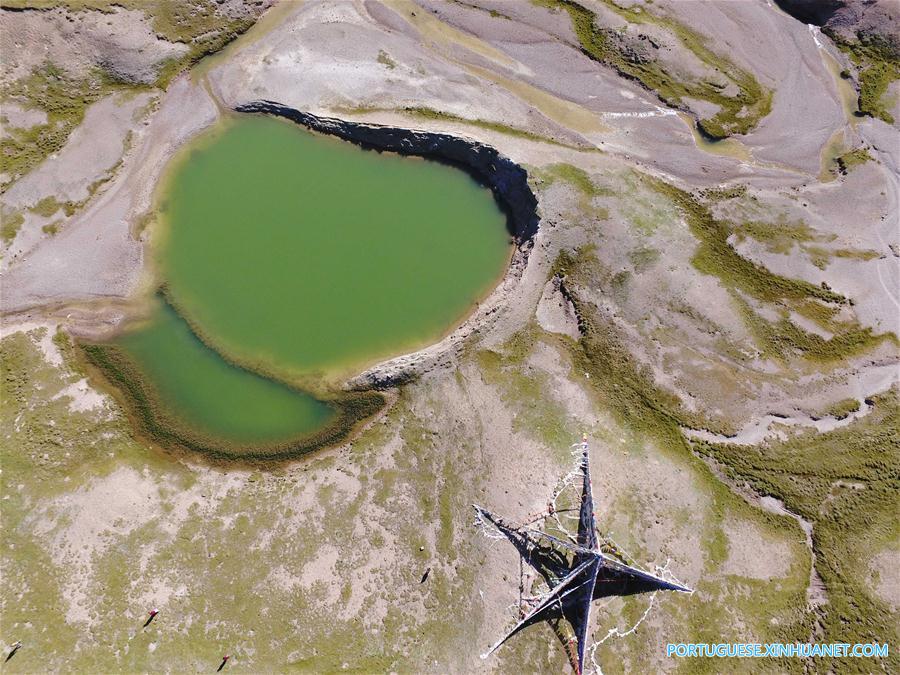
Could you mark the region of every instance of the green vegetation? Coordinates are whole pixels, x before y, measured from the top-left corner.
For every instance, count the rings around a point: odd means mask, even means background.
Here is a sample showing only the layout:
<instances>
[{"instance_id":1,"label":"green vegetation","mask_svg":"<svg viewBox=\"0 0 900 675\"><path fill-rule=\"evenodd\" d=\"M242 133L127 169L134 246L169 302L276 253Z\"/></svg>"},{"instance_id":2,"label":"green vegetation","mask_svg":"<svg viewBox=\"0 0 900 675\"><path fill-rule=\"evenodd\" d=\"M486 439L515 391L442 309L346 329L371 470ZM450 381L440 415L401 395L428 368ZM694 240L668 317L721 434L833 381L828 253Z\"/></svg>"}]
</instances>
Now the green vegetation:
<instances>
[{"instance_id":1,"label":"green vegetation","mask_svg":"<svg viewBox=\"0 0 900 675\"><path fill-rule=\"evenodd\" d=\"M747 193L747 185L736 185L717 188L708 188L700 191L700 195L704 198L713 201L722 201L741 198L745 197Z\"/></svg>"},{"instance_id":2,"label":"green vegetation","mask_svg":"<svg viewBox=\"0 0 900 675\"><path fill-rule=\"evenodd\" d=\"M634 268L636 273L642 273L654 265L660 257L660 253L657 249L643 247L634 249L629 252L629 259Z\"/></svg>"},{"instance_id":3,"label":"green vegetation","mask_svg":"<svg viewBox=\"0 0 900 675\"><path fill-rule=\"evenodd\" d=\"M704 37L673 19L652 14L641 7L621 7L611 0L605 0L605 5L631 23L650 23L668 30L682 45L712 70L723 75L739 89L734 96L725 95L723 85L708 81L678 82L655 59L636 56L623 46L618 32L597 26L595 13L572 0L532 0L537 4L551 8L564 10L569 14L583 52L589 57L614 69L625 77L635 80L654 93L666 104L678 108L685 107L687 97L702 100L718 105L720 109L712 118L698 120L698 127L709 139L721 139L736 134L743 134L752 130L771 109L772 94L763 88L751 74L708 48Z\"/></svg>"},{"instance_id":4,"label":"green vegetation","mask_svg":"<svg viewBox=\"0 0 900 675\"><path fill-rule=\"evenodd\" d=\"M536 372L521 361L533 348L535 337L534 332L526 331L515 336L500 352L485 350L477 352L477 358L483 380L487 383L498 388L505 403L515 412L514 431L534 437L550 450L559 453L558 457L563 461L566 457L566 449L578 439L577 423L568 416L562 403L548 394L550 390L546 375Z\"/></svg>"},{"instance_id":5,"label":"green vegetation","mask_svg":"<svg viewBox=\"0 0 900 675\"><path fill-rule=\"evenodd\" d=\"M825 238L820 236L803 221L799 220L789 222L782 220L777 222L749 221L740 224L733 228L738 243L749 237L765 245L767 252L781 254L789 254L796 245L814 241L830 241L834 239L835 235Z\"/></svg>"},{"instance_id":6,"label":"green vegetation","mask_svg":"<svg viewBox=\"0 0 900 675\"><path fill-rule=\"evenodd\" d=\"M7 134L0 142L0 173L6 173L9 177L1 190L39 164L44 159L62 148L74 128L82 122L87 106L115 91L135 91L147 88L146 84L123 80L108 69L97 66L86 75L74 76L59 66L48 61L29 75L4 87L0 93L0 99L14 101L29 109L38 109L47 113L47 122L27 129L7 128ZM112 11L117 7L140 10L152 18L152 28L161 39L185 44L189 47L183 56L169 60L161 68L154 85L163 88L178 74L204 57L221 49L255 23L255 15L235 17L222 10L214 0L120 0L113 2L102 0L5 0L4 6L15 8L36 8L65 7L73 11Z\"/></svg>"},{"instance_id":7,"label":"green vegetation","mask_svg":"<svg viewBox=\"0 0 900 675\"><path fill-rule=\"evenodd\" d=\"M870 249L848 249L844 248L834 249L828 249L820 246L810 245L804 245L802 248L810 257L812 263L817 267L824 271L833 258L840 258L867 261L881 256L878 252Z\"/></svg>"},{"instance_id":8,"label":"green vegetation","mask_svg":"<svg viewBox=\"0 0 900 675\"><path fill-rule=\"evenodd\" d=\"M42 226L42 232L51 236L53 236L58 233L63 221L61 220L56 220L49 224Z\"/></svg>"},{"instance_id":9,"label":"green vegetation","mask_svg":"<svg viewBox=\"0 0 900 675\"><path fill-rule=\"evenodd\" d=\"M860 408L860 404L858 400L854 398L850 398L839 401L827 409L826 414L834 417L838 419L844 419L853 413L857 412Z\"/></svg>"},{"instance_id":10,"label":"green vegetation","mask_svg":"<svg viewBox=\"0 0 900 675\"><path fill-rule=\"evenodd\" d=\"M24 215L20 212L15 212L10 214L0 213L0 236L5 244L9 244L14 240L19 230L24 222Z\"/></svg>"},{"instance_id":11,"label":"green vegetation","mask_svg":"<svg viewBox=\"0 0 900 675\"><path fill-rule=\"evenodd\" d=\"M775 441L752 452L741 446L719 445L698 441L693 444L697 451L718 461L733 480L748 483L761 494L771 495L783 501L787 509L814 523L813 544L816 555L816 567L827 589L828 603L820 608L824 636L817 638L821 642L885 642L894 644L899 640L891 609L873 595L868 582L867 556L860 556L859 551L877 551L898 538L897 500L900 484L900 410L895 390L874 400L874 411L849 426L823 434L805 433L785 441ZM869 660L841 659L821 663L817 669L844 672L896 671L900 665L900 657L894 652L876 668Z\"/></svg>"},{"instance_id":12,"label":"green vegetation","mask_svg":"<svg viewBox=\"0 0 900 675\"><path fill-rule=\"evenodd\" d=\"M838 236L833 234L824 235L816 232L800 219L792 222L782 221L775 222L749 221L734 226L733 230L736 240L740 242L749 237L763 244L768 252L785 255L790 254L796 245L809 256L810 262L820 269L825 269L834 257L867 261L879 257L879 252L872 250L862 250L842 248L834 249L824 247L819 244L833 242Z\"/></svg>"},{"instance_id":13,"label":"green vegetation","mask_svg":"<svg viewBox=\"0 0 900 675\"><path fill-rule=\"evenodd\" d=\"M823 363L830 363L863 353L874 348L886 340L892 339L890 334L874 334L870 327L863 328L854 322L848 325L833 323L828 324L837 333L829 338L802 329L789 319L787 310L781 309L779 318L774 321L766 319L752 309L749 304L738 295L733 293L734 300L763 355L769 358L786 360L793 356L800 355L811 361Z\"/></svg>"},{"instance_id":14,"label":"green vegetation","mask_svg":"<svg viewBox=\"0 0 900 675\"><path fill-rule=\"evenodd\" d=\"M873 157L871 156L866 148L857 148L857 149L846 153L839 156L835 159L839 173L846 175L852 169L869 161L873 161Z\"/></svg>"},{"instance_id":15,"label":"green vegetation","mask_svg":"<svg viewBox=\"0 0 900 675\"><path fill-rule=\"evenodd\" d=\"M62 204L58 202L54 196L49 196L42 199L30 209L32 212L44 217L50 217L60 209L62 208Z\"/></svg>"},{"instance_id":16,"label":"green vegetation","mask_svg":"<svg viewBox=\"0 0 900 675\"><path fill-rule=\"evenodd\" d=\"M29 108L43 110L47 115L47 122L27 129L10 128L7 135L0 142L0 173L8 173L8 181L3 187L29 171L49 155L58 152L64 145L72 130L82 122L87 106L114 91L135 86L117 80L105 71L95 70L85 77L74 77L51 63L47 62L28 76L5 87L0 94L0 98L14 100Z\"/></svg>"},{"instance_id":17,"label":"green vegetation","mask_svg":"<svg viewBox=\"0 0 900 675\"><path fill-rule=\"evenodd\" d=\"M397 65L395 61L391 58L387 52L383 50L379 50L376 61L391 70L395 69Z\"/></svg>"},{"instance_id":18,"label":"green vegetation","mask_svg":"<svg viewBox=\"0 0 900 675\"><path fill-rule=\"evenodd\" d=\"M594 198L614 196L612 190L597 185L585 170L570 164L558 163L537 169L537 174L550 185L560 180L570 183L580 194L579 206L581 210L592 215L599 220L606 220L609 216L608 209L594 205Z\"/></svg>"},{"instance_id":19,"label":"green vegetation","mask_svg":"<svg viewBox=\"0 0 900 675\"><path fill-rule=\"evenodd\" d=\"M760 301L769 302L795 301L813 298L829 303L842 304L847 302L846 298L826 288L819 287L806 281L791 279L777 275L760 265L741 256L727 240L734 229L729 223L715 218L708 207L702 204L689 193L659 179L645 174L641 179L647 186L669 199L682 213L692 233L701 242L692 262L699 271L716 276L728 287L747 293Z\"/></svg>"},{"instance_id":20,"label":"green vegetation","mask_svg":"<svg viewBox=\"0 0 900 675\"><path fill-rule=\"evenodd\" d=\"M880 119L891 125L895 120L889 111L884 98L890 84L900 78L900 61L887 40L878 35L858 33L855 41L845 39L839 32L825 29L826 34L833 39L840 49L847 54L859 70L859 96L858 101L859 115L866 115Z\"/></svg>"},{"instance_id":21,"label":"green vegetation","mask_svg":"<svg viewBox=\"0 0 900 675\"><path fill-rule=\"evenodd\" d=\"M580 192L587 197L613 196L613 191L608 188L597 186L586 171L571 164L559 163L540 168L540 176L551 185L557 180L562 180L570 183Z\"/></svg>"}]
</instances>

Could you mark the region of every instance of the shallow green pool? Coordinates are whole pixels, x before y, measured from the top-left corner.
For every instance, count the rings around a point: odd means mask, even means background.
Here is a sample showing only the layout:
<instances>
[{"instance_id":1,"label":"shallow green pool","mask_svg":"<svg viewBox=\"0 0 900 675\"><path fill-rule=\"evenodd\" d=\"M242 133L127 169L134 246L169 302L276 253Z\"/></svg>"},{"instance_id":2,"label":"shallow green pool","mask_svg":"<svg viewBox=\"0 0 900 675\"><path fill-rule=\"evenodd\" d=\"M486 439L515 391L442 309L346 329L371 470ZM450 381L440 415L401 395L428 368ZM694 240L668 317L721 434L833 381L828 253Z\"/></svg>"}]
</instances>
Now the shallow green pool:
<instances>
[{"instance_id":1,"label":"shallow green pool","mask_svg":"<svg viewBox=\"0 0 900 675\"><path fill-rule=\"evenodd\" d=\"M308 395L282 384L232 365L198 339L179 315L168 305L160 301L155 306L150 322L121 336L116 342L139 367L157 402L182 425L189 427L207 438L219 438L238 443L277 443L315 431L332 419L336 413L329 406Z\"/></svg>"},{"instance_id":2,"label":"shallow green pool","mask_svg":"<svg viewBox=\"0 0 900 675\"><path fill-rule=\"evenodd\" d=\"M184 160L171 177L166 209L167 233L157 252L170 298L211 343L237 359L289 376L355 369L376 360L413 350L435 340L462 319L502 276L512 246L504 217L490 192L460 170L433 162L364 150L340 140L315 135L285 121L251 115L234 120Z\"/></svg>"},{"instance_id":3,"label":"shallow green pool","mask_svg":"<svg viewBox=\"0 0 900 675\"><path fill-rule=\"evenodd\" d=\"M342 141L318 136L289 123L264 117L248 116L230 120L204 138L176 163L167 180L162 200L165 222L153 245L168 304L156 299L151 320L120 335L111 348L92 346L91 359L128 394L149 433L203 448L252 446L276 448L299 447L282 441L306 436L312 448L317 434L330 443L383 404L380 394L343 394L328 403L259 373L319 388L321 376L332 382L373 361L422 347L457 325L503 274L512 245L504 217L489 191L455 168L424 160L366 151Z\"/></svg>"}]
</instances>

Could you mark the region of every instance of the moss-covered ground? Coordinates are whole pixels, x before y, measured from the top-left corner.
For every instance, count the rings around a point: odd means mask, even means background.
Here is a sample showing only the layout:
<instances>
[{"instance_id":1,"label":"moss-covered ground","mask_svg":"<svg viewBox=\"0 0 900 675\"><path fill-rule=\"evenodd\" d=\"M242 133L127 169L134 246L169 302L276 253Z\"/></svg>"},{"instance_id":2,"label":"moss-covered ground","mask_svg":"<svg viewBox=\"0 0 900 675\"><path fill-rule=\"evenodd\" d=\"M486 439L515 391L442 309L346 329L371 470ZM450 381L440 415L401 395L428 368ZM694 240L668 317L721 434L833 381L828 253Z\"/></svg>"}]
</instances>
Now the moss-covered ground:
<instances>
[{"instance_id":1,"label":"moss-covered ground","mask_svg":"<svg viewBox=\"0 0 900 675\"><path fill-rule=\"evenodd\" d=\"M839 32L826 29L826 33L831 37L842 51L847 54L858 70L858 115L878 118L890 124L895 122L890 110L890 105L886 98L887 91L890 84L900 79L900 60L887 40L880 35L867 33L858 33L854 39L845 37Z\"/></svg>"},{"instance_id":2,"label":"moss-covered ground","mask_svg":"<svg viewBox=\"0 0 900 675\"><path fill-rule=\"evenodd\" d=\"M13 100L28 109L41 110L47 114L46 122L27 129L9 128L0 143L0 173L8 175L4 187L33 168L45 158L61 149L71 133L82 122L87 106L105 96L116 91L138 91L152 86L166 88L172 78L204 57L221 49L252 26L255 21L254 15L236 17L223 10L213 0L193 0L186 2L175 0L128 0L113 2L102 0L10 0L3 5L12 9L64 7L72 11L112 11L118 7L141 10L152 19L152 28L162 40L188 45L185 54L164 63L152 85L122 80L109 69L98 66L85 75L75 76L66 70L66 64L47 62L22 79L6 84L0 91L0 100Z\"/></svg>"},{"instance_id":3,"label":"moss-covered ground","mask_svg":"<svg viewBox=\"0 0 900 675\"><path fill-rule=\"evenodd\" d=\"M452 665L477 637L472 593L476 566L468 559L476 533L468 524L477 481L465 480L480 460L463 432L442 424L438 430L405 400L340 456L325 456L292 469L264 472L208 470L179 463L133 440L126 420L111 400L97 410L78 410L64 393L83 373L48 364L37 345L47 333L15 334L2 340L2 486L4 635L23 642L23 649L3 668L8 672L74 669L96 672L215 669L224 653L232 655L231 667L249 671L292 669L306 672L420 670L436 662ZM144 629L147 610L159 606L161 615ZM433 567L427 585L418 584L426 565ZM73 357L65 339L59 342L67 359Z\"/></svg>"},{"instance_id":4,"label":"moss-covered ground","mask_svg":"<svg viewBox=\"0 0 900 675\"><path fill-rule=\"evenodd\" d=\"M866 148L859 148L840 155L835 159L839 173L846 174L853 169L873 159Z\"/></svg>"},{"instance_id":5,"label":"moss-covered ground","mask_svg":"<svg viewBox=\"0 0 900 675\"><path fill-rule=\"evenodd\" d=\"M896 614L874 594L869 584L868 556L859 554L864 551L874 552L895 544L900 534L900 520L897 516L897 496L900 489L900 425L897 390L874 398L874 411L849 426L823 434L801 434L784 441L773 441L750 452L745 448L696 442L695 450L718 460L734 480L748 483L761 494L771 495L783 501L787 508L813 523L813 544L816 554L816 567L828 592L828 603L820 608L824 632L820 642L877 642L894 644L898 641ZM897 655L893 653L875 668L871 662L852 659L823 660L815 665L818 670L837 672L871 672L877 669L896 670L900 664ZM850 411L849 405L834 413Z\"/></svg>"},{"instance_id":6,"label":"moss-covered ground","mask_svg":"<svg viewBox=\"0 0 900 675\"><path fill-rule=\"evenodd\" d=\"M623 7L612 0L605 0L605 6L632 24L650 24L664 28L680 46L688 50L708 68L726 77L739 91L733 95L724 94L724 87L706 80L682 81L664 68L656 58L636 58L620 43L616 31L598 25L597 13L572 0L534 0L538 4L569 13L582 50L588 57L613 68L623 76L636 81L655 94L667 105L678 107L686 105L685 99L691 98L708 102L718 106L719 111L711 117L698 120L698 128L711 140L749 132L770 112L772 94L761 86L755 77L709 47L708 40L684 24L652 12L652 5Z\"/></svg>"},{"instance_id":7,"label":"moss-covered ground","mask_svg":"<svg viewBox=\"0 0 900 675\"><path fill-rule=\"evenodd\" d=\"M28 108L44 111L47 115L47 122L27 129L11 128L0 142L0 172L8 175L8 182L28 172L49 155L57 152L62 148L72 131L82 122L87 106L106 95L119 90L132 89L137 85L118 81L105 71L96 68L89 76L79 77L72 76L59 66L46 61L43 66L32 72L29 76L4 87L0 94L3 99L13 99Z\"/></svg>"},{"instance_id":8,"label":"moss-covered ground","mask_svg":"<svg viewBox=\"0 0 900 675\"><path fill-rule=\"evenodd\" d=\"M659 596L645 629L601 646L597 658L610 670L659 667L665 642L728 635L765 640L798 638L807 630L807 617L799 609L809 568L801 534L792 520L765 515L729 493L686 449L677 430L677 404L657 390L594 329L579 343L530 327L497 349L473 351L456 374L407 386L388 414L345 449L271 471L208 469L181 463L134 440L126 417L111 398L96 409L81 409L66 392L84 377L73 344L60 333L53 342L66 364L52 366L40 351L48 333L14 334L2 340L2 494L4 631L25 646L4 668L9 672L80 668L96 671L215 668L225 652L233 657L228 667L249 671L294 669L302 672L464 670L503 627L505 614L496 608L515 593L516 564L505 552L501 570L485 565L495 549L471 525L470 503L521 505L521 515L548 497L553 480L571 467L568 445L587 429L600 452L597 475L605 531L641 564L671 558L671 569L682 576L703 575L693 596ZM547 628L535 626L493 657L501 670L559 669L565 663L561 648ZM742 523L784 552L787 567L767 582L730 568L744 554L723 524L725 519ZM626 630L644 614L649 597L610 600L596 615L600 632ZM561 381L585 369L591 376L584 388L601 421L587 425L557 393ZM534 492L510 478L536 461L546 464L551 481ZM550 349L558 355L563 371L546 366L540 355ZM722 664L698 661L683 665L708 673ZM161 613L144 629L147 610L156 605ZM656 521L665 521L667 531L659 538Z\"/></svg>"},{"instance_id":9,"label":"moss-covered ground","mask_svg":"<svg viewBox=\"0 0 900 675\"><path fill-rule=\"evenodd\" d=\"M818 238L804 223L776 224L754 222L738 225L714 216L709 206L696 196L656 177L645 175L642 179L646 186L663 196L679 209L691 232L700 241L691 263L700 273L716 276L731 293L736 306L765 356L783 360L798 356L817 362L832 362L864 352L887 340L897 340L892 334L878 334L854 321L836 320L839 307L848 303L848 299L833 291L824 284L817 286L807 281L786 277L773 273L764 266L741 255L729 241L732 234L747 235L766 241L778 251L795 241L805 243ZM790 311L797 312L833 334L829 339L804 329L789 320ZM764 319L747 298L774 306L779 316L778 320ZM842 255L841 249L835 252L809 247L807 252L821 260L820 266L827 264L828 255ZM843 256L867 258L868 252L846 250Z\"/></svg>"}]
</instances>

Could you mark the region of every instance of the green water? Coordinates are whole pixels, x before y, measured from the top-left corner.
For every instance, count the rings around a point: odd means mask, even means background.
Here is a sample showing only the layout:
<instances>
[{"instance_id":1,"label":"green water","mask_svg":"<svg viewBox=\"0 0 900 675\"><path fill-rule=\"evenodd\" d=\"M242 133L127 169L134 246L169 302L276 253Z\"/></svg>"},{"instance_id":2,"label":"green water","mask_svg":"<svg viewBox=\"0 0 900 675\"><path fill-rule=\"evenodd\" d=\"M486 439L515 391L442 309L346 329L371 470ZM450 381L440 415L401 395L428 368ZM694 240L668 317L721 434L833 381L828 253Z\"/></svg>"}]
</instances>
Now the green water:
<instances>
[{"instance_id":1,"label":"green water","mask_svg":"<svg viewBox=\"0 0 900 675\"><path fill-rule=\"evenodd\" d=\"M334 413L330 407L310 396L268 379L231 365L203 344L191 331L185 322L166 304L158 302L149 323L118 338L117 342L140 367L143 375L170 413L176 415L182 423L206 436L238 442L279 442L314 431L332 419Z\"/></svg>"},{"instance_id":2,"label":"green water","mask_svg":"<svg viewBox=\"0 0 900 675\"><path fill-rule=\"evenodd\" d=\"M312 434L338 421L336 409L307 394L253 372L259 370L309 384L312 377L343 375L370 362L424 346L454 327L503 274L511 247L504 219L490 192L457 169L424 160L365 151L342 141L318 136L283 121L256 116L231 119L194 146L170 171L162 201L166 226L154 241L160 278L173 305L156 300L151 319L116 339L175 426L224 443L262 446Z\"/></svg>"},{"instance_id":3,"label":"green water","mask_svg":"<svg viewBox=\"0 0 900 675\"><path fill-rule=\"evenodd\" d=\"M173 302L209 342L235 358L287 377L336 372L344 375L371 362L423 347L454 327L493 286L505 270L511 244L504 217L490 192L460 170L433 162L363 150L344 141L315 135L285 121L249 115L232 121L209 142L194 150L172 175L166 202L167 234L158 249L160 267Z\"/></svg>"}]
</instances>

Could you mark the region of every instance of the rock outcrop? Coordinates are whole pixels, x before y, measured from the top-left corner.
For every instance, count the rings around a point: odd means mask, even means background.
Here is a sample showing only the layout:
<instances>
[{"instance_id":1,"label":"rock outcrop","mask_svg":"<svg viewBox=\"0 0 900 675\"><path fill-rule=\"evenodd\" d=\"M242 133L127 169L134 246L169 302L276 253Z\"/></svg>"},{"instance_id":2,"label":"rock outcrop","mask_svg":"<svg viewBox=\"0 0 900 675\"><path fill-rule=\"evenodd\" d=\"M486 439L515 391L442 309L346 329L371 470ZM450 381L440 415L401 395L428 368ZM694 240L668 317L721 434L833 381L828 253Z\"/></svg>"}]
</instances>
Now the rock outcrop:
<instances>
[{"instance_id":1,"label":"rock outcrop","mask_svg":"<svg viewBox=\"0 0 900 675\"><path fill-rule=\"evenodd\" d=\"M272 114L289 119L314 131L339 137L365 148L423 157L450 163L464 170L492 190L508 217L508 226L518 245L529 244L538 229L537 201L528 184L526 170L488 145L447 134L354 122L319 116L297 110L273 101L260 100L236 106L235 110L239 112Z\"/></svg>"}]
</instances>

